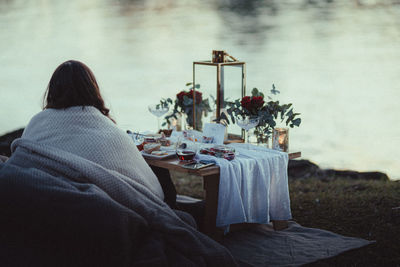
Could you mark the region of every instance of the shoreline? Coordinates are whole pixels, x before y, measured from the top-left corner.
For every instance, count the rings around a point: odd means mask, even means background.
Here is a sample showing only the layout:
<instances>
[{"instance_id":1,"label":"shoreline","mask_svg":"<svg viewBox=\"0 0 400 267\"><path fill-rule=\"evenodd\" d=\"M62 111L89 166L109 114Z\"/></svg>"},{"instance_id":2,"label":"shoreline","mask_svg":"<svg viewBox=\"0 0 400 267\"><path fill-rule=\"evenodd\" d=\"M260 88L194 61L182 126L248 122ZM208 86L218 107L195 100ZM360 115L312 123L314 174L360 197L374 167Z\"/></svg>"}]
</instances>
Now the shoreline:
<instances>
[{"instance_id":1,"label":"shoreline","mask_svg":"<svg viewBox=\"0 0 400 267\"><path fill-rule=\"evenodd\" d=\"M296 160L289 160L288 170L288 174L290 179L302 179L312 177L323 180L331 180L339 178L369 180L392 181L396 181L398 180L393 180L385 173L377 171L363 172L352 170L323 169L322 169L316 164L309 160L305 159L298 159ZM0 155L9 157L11 155L10 146L13 140L20 137L22 135L24 128L21 128L16 130L8 132L0 136Z\"/></svg>"}]
</instances>

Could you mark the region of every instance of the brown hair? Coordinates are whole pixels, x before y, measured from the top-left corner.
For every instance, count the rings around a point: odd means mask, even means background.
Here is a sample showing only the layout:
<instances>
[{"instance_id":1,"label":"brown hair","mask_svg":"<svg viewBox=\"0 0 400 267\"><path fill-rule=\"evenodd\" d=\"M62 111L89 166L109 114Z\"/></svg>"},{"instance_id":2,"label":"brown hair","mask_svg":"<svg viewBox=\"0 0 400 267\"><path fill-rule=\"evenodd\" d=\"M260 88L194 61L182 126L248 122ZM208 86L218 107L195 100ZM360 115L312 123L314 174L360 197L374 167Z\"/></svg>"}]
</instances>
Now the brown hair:
<instances>
[{"instance_id":1,"label":"brown hair","mask_svg":"<svg viewBox=\"0 0 400 267\"><path fill-rule=\"evenodd\" d=\"M50 108L60 109L75 106L92 106L98 109L103 114L109 118L115 123L115 122L109 115L109 109L105 107L104 101L100 93L99 87L93 73L84 63L73 60L69 60L58 66L51 78L44 96L44 100L43 109Z\"/></svg>"}]
</instances>

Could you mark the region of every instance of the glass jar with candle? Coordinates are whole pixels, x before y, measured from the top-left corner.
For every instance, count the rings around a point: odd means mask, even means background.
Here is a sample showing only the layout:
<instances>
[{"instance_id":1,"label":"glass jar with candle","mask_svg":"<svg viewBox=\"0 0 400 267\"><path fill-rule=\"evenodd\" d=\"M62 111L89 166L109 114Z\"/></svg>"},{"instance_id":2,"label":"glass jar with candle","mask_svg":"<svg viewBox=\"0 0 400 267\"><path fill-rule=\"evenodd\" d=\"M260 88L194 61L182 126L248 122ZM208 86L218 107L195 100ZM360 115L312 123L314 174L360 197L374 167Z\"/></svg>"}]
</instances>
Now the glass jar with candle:
<instances>
[{"instance_id":1,"label":"glass jar with candle","mask_svg":"<svg viewBox=\"0 0 400 267\"><path fill-rule=\"evenodd\" d=\"M287 128L274 128L273 133L273 138L272 147L273 149L285 152L288 152L289 148L288 135L289 129Z\"/></svg>"}]
</instances>

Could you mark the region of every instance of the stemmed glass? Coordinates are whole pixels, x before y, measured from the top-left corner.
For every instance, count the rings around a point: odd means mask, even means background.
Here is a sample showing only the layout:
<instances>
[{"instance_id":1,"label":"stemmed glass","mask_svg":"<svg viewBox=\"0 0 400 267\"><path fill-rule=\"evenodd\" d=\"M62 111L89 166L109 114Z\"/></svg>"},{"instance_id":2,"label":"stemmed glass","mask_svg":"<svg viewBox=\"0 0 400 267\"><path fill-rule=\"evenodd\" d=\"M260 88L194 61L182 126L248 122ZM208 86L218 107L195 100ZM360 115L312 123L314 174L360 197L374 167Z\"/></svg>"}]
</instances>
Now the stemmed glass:
<instances>
[{"instance_id":1,"label":"stemmed glass","mask_svg":"<svg viewBox=\"0 0 400 267\"><path fill-rule=\"evenodd\" d=\"M238 115L240 116L236 116L236 121L238 126L245 130L247 134L247 138L246 143L249 143L249 130L255 127L259 124L260 118L256 116L246 116Z\"/></svg>"},{"instance_id":2,"label":"stemmed glass","mask_svg":"<svg viewBox=\"0 0 400 267\"><path fill-rule=\"evenodd\" d=\"M198 151L198 145L194 140L194 136L189 135L187 138L181 137L179 137L175 145L176 153L178 157L178 159L182 162L189 162L193 161L194 158Z\"/></svg>"},{"instance_id":3,"label":"stemmed glass","mask_svg":"<svg viewBox=\"0 0 400 267\"><path fill-rule=\"evenodd\" d=\"M150 105L148 106L148 110L154 115L157 117L158 129L159 131L160 129L160 117L161 117L169 111L169 107L167 106L162 106L161 104L158 104L154 105Z\"/></svg>"}]
</instances>

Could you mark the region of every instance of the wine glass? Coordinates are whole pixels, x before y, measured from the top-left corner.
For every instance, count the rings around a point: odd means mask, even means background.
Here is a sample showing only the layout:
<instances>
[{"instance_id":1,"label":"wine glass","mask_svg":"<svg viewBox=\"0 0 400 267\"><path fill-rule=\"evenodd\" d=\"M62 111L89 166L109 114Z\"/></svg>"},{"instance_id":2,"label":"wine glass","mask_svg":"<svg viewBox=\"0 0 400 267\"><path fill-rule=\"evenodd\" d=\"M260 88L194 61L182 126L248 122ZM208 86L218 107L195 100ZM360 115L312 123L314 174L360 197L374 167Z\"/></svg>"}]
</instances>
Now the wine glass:
<instances>
[{"instance_id":1,"label":"wine glass","mask_svg":"<svg viewBox=\"0 0 400 267\"><path fill-rule=\"evenodd\" d=\"M237 125L246 131L247 135L247 141L245 142L249 143L249 130L257 126L259 123L260 118L256 116L248 116L237 115L236 118Z\"/></svg>"},{"instance_id":2,"label":"wine glass","mask_svg":"<svg viewBox=\"0 0 400 267\"><path fill-rule=\"evenodd\" d=\"M194 142L193 136L187 136L186 138L182 137L179 137L175 145L176 153L176 154L181 162L192 162L195 156L198 151L198 146L195 141Z\"/></svg>"},{"instance_id":3,"label":"wine glass","mask_svg":"<svg viewBox=\"0 0 400 267\"><path fill-rule=\"evenodd\" d=\"M167 113L169 111L169 107L168 106L164 106L160 104L155 104L157 105L150 105L148 106L148 110L154 115L157 117L158 128L158 132L160 129L160 117Z\"/></svg>"}]
</instances>

